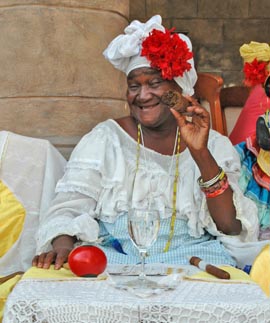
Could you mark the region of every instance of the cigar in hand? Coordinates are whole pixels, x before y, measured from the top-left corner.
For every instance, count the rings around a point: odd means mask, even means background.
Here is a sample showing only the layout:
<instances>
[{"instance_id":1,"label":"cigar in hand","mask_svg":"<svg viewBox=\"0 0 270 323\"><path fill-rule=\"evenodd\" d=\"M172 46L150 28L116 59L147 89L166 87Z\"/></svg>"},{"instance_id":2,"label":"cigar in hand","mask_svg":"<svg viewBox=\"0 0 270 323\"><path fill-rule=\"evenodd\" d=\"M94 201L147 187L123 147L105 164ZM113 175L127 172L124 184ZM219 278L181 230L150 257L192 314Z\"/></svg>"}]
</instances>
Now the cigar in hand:
<instances>
[{"instance_id":1,"label":"cigar in hand","mask_svg":"<svg viewBox=\"0 0 270 323\"><path fill-rule=\"evenodd\" d=\"M187 107L191 105L191 104L183 95L176 91L168 90L170 91L166 91L161 97L161 102L165 104L170 108L172 108L174 109L183 115L188 116L192 116L193 114L186 111Z\"/></svg>"},{"instance_id":2,"label":"cigar in hand","mask_svg":"<svg viewBox=\"0 0 270 323\"><path fill-rule=\"evenodd\" d=\"M230 279L230 275L228 272L221 269L213 265L209 264L208 264L198 257L194 256L192 256L189 260L190 264L191 264L197 267L202 270L203 270L212 275L218 278L223 279Z\"/></svg>"}]
</instances>

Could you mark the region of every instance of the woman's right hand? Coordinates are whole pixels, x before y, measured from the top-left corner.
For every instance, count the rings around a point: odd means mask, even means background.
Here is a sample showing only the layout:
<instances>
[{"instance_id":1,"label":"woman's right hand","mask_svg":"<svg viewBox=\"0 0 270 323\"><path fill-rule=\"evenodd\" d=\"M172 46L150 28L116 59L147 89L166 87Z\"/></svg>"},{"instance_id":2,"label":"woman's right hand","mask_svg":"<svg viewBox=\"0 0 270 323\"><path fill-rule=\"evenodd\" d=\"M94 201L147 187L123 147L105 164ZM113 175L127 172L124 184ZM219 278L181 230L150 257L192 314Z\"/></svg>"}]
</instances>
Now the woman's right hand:
<instances>
[{"instance_id":1,"label":"woman's right hand","mask_svg":"<svg viewBox=\"0 0 270 323\"><path fill-rule=\"evenodd\" d=\"M60 236L55 238L52 243L53 248L51 251L43 253L34 257L32 261L32 266L35 266L39 268L48 269L53 262L54 264L54 269L58 270L62 267L65 262L67 262L69 254L74 247L74 244L76 240L75 238L67 235L62 235Z\"/></svg>"}]
</instances>

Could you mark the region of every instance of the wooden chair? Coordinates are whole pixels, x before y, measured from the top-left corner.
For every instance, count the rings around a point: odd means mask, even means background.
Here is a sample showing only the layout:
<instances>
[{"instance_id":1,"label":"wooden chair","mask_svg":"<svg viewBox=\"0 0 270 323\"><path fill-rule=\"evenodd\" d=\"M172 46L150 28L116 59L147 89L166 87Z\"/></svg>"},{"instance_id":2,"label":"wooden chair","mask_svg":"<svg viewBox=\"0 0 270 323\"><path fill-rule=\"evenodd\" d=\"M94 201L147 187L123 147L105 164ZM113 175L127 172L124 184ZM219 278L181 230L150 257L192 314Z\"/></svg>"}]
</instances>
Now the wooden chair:
<instances>
[{"instance_id":1,"label":"wooden chair","mask_svg":"<svg viewBox=\"0 0 270 323\"><path fill-rule=\"evenodd\" d=\"M198 78L197 82L195 86L195 94L196 96L207 109L208 107L211 117L211 125L213 129L219 132L224 135L228 136L232 130L241 111L249 95L250 89L244 86L239 86L223 87L223 79L219 76L209 73L198 73Z\"/></svg>"},{"instance_id":2,"label":"wooden chair","mask_svg":"<svg viewBox=\"0 0 270 323\"><path fill-rule=\"evenodd\" d=\"M220 92L220 102L222 113L224 132L224 134L228 136L231 132L234 126L249 95L250 89L245 86L231 86L233 87L222 88Z\"/></svg>"},{"instance_id":3,"label":"wooden chair","mask_svg":"<svg viewBox=\"0 0 270 323\"><path fill-rule=\"evenodd\" d=\"M196 97L200 100L201 104L205 106L205 101L207 101L206 108L208 108L210 113L211 119L211 125L213 129L219 132L224 135L226 135L226 128L224 123L224 119L220 102L220 93L223 83L223 79L219 76L209 73L198 73L198 79L195 86L195 93Z\"/></svg>"}]
</instances>

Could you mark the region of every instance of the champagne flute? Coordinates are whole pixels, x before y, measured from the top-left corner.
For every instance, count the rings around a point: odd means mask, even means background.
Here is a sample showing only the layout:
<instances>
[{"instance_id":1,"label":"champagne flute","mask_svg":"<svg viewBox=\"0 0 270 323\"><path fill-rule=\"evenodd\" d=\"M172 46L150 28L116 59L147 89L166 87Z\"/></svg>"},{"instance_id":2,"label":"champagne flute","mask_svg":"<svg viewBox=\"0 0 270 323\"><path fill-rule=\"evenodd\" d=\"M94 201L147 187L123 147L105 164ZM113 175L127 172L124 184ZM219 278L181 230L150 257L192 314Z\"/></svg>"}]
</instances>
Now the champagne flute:
<instances>
[{"instance_id":1,"label":"champagne flute","mask_svg":"<svg viewBox=\"0 0 270 323\"><path fill-rule=\"evenodd\" d=\"M159 212L152 209L149 208L145 209L130 209L128 215L128 229L129 235L133 243L138 250L140 255L141 261L141 271L137 279L125 283L130 287L150 289L156 288L159 286L156 282L146 278L145 269L145 259L148 250L153 244L156 240L158 235L160 225L160 221Z\"/></svg>"}]
</instances>

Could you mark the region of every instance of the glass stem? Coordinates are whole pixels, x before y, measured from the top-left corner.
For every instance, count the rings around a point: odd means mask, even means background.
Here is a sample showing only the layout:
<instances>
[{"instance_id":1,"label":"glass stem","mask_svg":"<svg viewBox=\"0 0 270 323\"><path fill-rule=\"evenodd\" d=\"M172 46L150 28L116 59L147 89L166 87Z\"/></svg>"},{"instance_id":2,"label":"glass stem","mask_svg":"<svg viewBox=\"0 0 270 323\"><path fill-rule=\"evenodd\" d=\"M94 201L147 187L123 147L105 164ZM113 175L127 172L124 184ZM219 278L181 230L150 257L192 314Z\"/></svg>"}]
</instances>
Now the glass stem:
<instances>
[{"instance_id":1,"label":"glass stem","mask_svg":"<svg viewBox=\"0 0 270 323\"><path fill-rule=\"evenodd\" d=\"M146 276L145 271L145 263L146 251L140 251L141 265L141 271L139 275L139 279L144 280L145 280Z\"/></svg>"}]
</instances>

